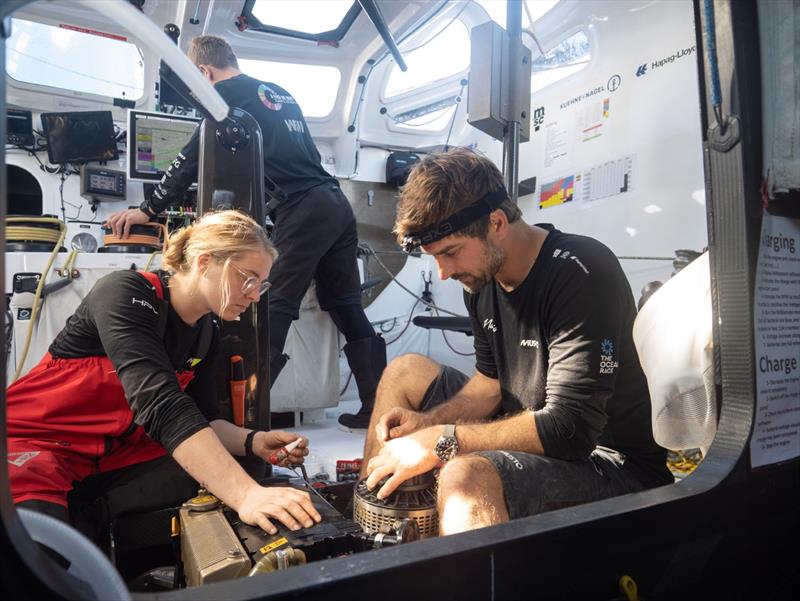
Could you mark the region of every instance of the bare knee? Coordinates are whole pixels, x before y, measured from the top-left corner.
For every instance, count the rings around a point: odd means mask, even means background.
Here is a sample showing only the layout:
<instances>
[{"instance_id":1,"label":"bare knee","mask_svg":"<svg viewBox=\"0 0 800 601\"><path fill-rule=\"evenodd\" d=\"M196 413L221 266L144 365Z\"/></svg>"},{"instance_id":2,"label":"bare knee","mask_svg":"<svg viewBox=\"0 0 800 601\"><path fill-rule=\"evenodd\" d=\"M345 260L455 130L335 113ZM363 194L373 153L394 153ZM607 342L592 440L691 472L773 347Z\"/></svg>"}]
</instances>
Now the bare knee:
<instances>
[{"instance_id":1,"label":"bare knee","mask_svg":"<svg viewBox=\"0 0 800 601\"><path fill-rule=\"evenodd\" d=\"M496 485L496 487L502 488L502 484L492 463L484 457L479 455L467 455L456 457L445 465L439 474L439 487L440 495L447 495L458 494L464 496L473 496L488 486Z\"/></svg>"},{"instance_id":2,"label":"bare knee","mask_svg":"<svg viewBox=\"0 0 800 601\"><path fill-rule=\"evenodd\" d=\"M440 526L440 533L446 535L507 521L508 517L502 483L493 464L487 458L477 455L467 455L462 457L458 457L447 463L440 473L439 478L438 502Z\"/></svg>"},{"instance_id":3,"label":"bare knee","mask_svg":"<svg viewBox=\"0 0 800 601\"><path fill-rule=\"evenodd\" d=\"M400 356L391 361L386 367L380 380L376 403L381 409L388 409L398 405L413 409L418 409L423 396L429 385L438 374L440 370L439 364L422 355L412 353Z\"/></svg>"}]
</instances>

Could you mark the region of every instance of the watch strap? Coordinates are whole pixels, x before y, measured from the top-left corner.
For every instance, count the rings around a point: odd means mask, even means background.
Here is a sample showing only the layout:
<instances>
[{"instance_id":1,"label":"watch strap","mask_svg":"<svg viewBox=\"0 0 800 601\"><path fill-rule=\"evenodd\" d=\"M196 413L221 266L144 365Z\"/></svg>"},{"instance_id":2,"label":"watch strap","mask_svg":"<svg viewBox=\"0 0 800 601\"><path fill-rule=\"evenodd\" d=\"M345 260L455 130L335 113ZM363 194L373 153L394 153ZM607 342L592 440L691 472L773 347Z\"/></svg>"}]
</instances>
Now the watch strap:
<instances>
[{"instance_id":1,"label":"watch strap","mask_svg":"<svg viewBox=\"0 0 800 601\"><path fill-rule=\"evenodd\" d=\"M245 457L254 457L255 455L253 452L252 448L254 436L262 430L251 430L247 435L245 439L244 445Z\"/></svg>"},{"instance_id":2,"label":"watch strap","mask_svg":"<svg viewBox=\"0 0 800 601\"><path fill-rule=\"evenodd\" d=\"M151 219L155 218L159 213L151 207L149 200L146 200L140 204L139 209L147 215Z\"/></svg>"},{"instance_id":3,"label":"watch strap","mask_svg":"<svg viewBox=\"0 0 800 601\"><path fill-rule=\"evenodd\" d=\"M434 451L440 461L440 466L454 457L458 451L458 441L455 435L455 424L448 424L444 426L442 434L436 443Z\"/></svg>"}]
</instances>

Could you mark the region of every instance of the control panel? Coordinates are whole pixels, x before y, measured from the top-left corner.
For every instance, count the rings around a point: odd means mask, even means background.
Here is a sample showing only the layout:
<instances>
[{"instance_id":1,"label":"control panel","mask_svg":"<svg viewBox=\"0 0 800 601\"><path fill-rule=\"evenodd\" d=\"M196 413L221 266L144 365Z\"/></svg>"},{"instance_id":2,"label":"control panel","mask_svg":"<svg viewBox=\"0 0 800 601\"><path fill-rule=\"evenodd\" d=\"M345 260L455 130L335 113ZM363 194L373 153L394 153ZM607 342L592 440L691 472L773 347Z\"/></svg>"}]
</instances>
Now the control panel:
<instances>
[{"instance_id":1,"label":"control panel","mask_svg":"<svg viewBox=\"0 0 800 601\"><path fill-rule=\"evenodd\" d=\"M126 176L124 171L119 171L85 165L82 165L80 169L80 192L81 196L93 202L122 200L126 198Z\"/></svg>"}]
</instances>

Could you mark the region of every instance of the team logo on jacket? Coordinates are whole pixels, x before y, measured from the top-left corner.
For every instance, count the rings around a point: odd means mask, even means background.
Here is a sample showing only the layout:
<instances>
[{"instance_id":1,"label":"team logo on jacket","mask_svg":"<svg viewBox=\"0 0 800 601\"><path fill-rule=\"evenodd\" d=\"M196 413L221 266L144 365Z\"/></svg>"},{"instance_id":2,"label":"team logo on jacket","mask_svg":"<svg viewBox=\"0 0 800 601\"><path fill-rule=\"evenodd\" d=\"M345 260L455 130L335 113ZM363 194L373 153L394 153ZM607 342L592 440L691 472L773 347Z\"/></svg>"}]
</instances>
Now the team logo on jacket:
<instances>
[{"instance_id":1,"label":"team logo on jacket","mask_svg":"<svg viewBox=\"0 0 800 601\"><path fill-rule=\"evenodd\" d=\"M267 108L274 111L280 111L284 104L296 104L296 102L292 96L287 94L280 94L263 83L258 86L258 95L261 102Z\"/></svg>"},{"instance_id":2,"label":"team logo on jacket","mask_svg":"<svg viewBox=\"0 0 800 601\"><path fill-rule=\"evenodd\" d=\"M132 304L138 304L149 309L151 311L156 315L159 314L153 305L147 301L143 299L137 299L134 297L132 297Z\"/></svg>"},{"instance_id":3,"label":"team logo on jacket","mask_svg":"<svg viewBox=\"0 0 800 601\"><path fill-rule=\"evenodd\" d=\"M613 374L619 364L618 363L614 356L614 346L612 341L606 338L601 343L600 374Z\"/></svg>"},{"instance_id":4,"label":"team logo on jacket","mask_svg":"<svg viewBox=\"0 0 800 601\"><path fill-rule=\"evenodd\" d=\"M269 110L280 111L282 107L282 102L279 101L279 95L273 90L264 84L260 84L258 88L258 95L260 100Z\"/></svg>"}]
</instances>

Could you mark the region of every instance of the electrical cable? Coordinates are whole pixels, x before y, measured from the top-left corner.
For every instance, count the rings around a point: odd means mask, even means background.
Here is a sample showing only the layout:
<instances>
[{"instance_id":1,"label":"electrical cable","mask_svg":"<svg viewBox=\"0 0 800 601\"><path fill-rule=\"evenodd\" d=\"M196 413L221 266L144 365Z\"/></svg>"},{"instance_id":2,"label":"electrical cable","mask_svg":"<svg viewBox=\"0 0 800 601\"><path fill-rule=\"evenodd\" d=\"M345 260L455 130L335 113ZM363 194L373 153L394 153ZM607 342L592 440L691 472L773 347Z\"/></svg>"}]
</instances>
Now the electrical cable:
<instances>
[{"instance_id":1,"label":"electrical cable","mask_svg":"<svg viewBox=\"0 0 800 601\"><path fill-rule=\"evenodd\" d=\"M58 240L41 275L35 292L32 306L29 326L23 348L12 383L20 377L22 371L30 348L33 332L38 316L44 283L57 256L66 235L66 227L65 223L53 218L37 218L25 218L29 221L38 221L49 223L58 222L60 233ZM9 221L14 218L8 218Z\"/></svg>"},{"instance_id":2,"label":"electrical cable","mask_svg":"<svg viewBox=\"0 0 800 601\"><path fill-rule=\"evenodd\" d=\"M446 331L442 328L441 333L446 344L450 349L452 351L456 354L462 356L475 356L475 352L474 350L470 353L466 353L456 350L449 341L446 335ZM438 311L437 314L438 317Z\"/></svg>"},{"instance_id":3,"label":"electrical cable","mask_svg":"<svg viewBox=\"0 0 800 601\"><path fill-rule=\"evenodd\" d=\"M413 318L414 314L414 310L421 301L419 298L414 304L411 309L407 320L401 332L394 338L390 341L385 342L387 347L395 342L401 338L407 330Z\"/></svg>"},{"instance_id":4,"label":"electrical cable","mask_svg":"<svg viewBox=\"0 0 800 601\"><path fill-rule=\"evenodd\" d=\"M371 255L374 256L380 266L400 288L409 294L423 304L433 309L452 316L461 317L467 317L462 315L437 306L425 300L400 282L384 263L383 263L374 250L368 243L362 241L361 245L368 250Z\"/></svg>"},{"instance_id":5,"label":"electrical cable","mask_svg":"<svg viewBox=\"0 0 800 601\"><path fill-rule=\"evenodd\" d=\"M150 270L150 266L157 255L163 254L160 250L156 250L150 254L142 270L146 272Z\"/></svg>"},{"instance_id":6,"label":"electrical cable","mask_svg":"<svg viewBox=\"0 0 800 601\"><path fill-rule=\"evenodd\" d=\"M60 235L59 231L41 227L29 226L11 225L17 220L28 222L36 218L7 217L6 233L6 242L32 242L55 243L60 239Z\"/></svg>"},{"instance_id":7,"label":"electrical cable","mask_svg":"<svg viewBox=\"0 0 800 601\"><path fill-rule=\"evenodd\" d=\"M65 210L65 204L73 208L77 208L78 210L77 214L69 220L79 220L82 207L64 200L63 190L64 184L67 178L74 173L66 168L59 169L60 177L60 182L59 191L63 221L66 222L67 218Z\"/></svg>"},{"instance_id":8,"label":"electrical cable","mask_svg":"<svg viewBox=\"0 0 800 601\"><path fill-rule=\"evenodd\" d=\"M16 149L22 150L28 153L28 156L33 156L38 163L41 170L51 174L59 173L61 166L55 167L48 167L38 158L37 152L47 149L47 145L44 145L36 147L26 147L14 144L12 145L6 144L6 146L11 146Z\"/></svg>"}]
</instances>

